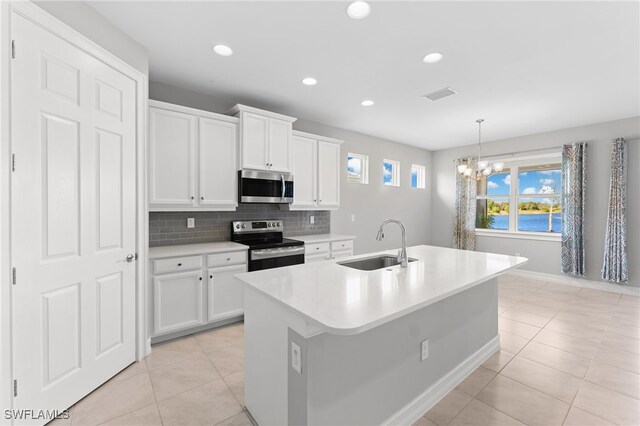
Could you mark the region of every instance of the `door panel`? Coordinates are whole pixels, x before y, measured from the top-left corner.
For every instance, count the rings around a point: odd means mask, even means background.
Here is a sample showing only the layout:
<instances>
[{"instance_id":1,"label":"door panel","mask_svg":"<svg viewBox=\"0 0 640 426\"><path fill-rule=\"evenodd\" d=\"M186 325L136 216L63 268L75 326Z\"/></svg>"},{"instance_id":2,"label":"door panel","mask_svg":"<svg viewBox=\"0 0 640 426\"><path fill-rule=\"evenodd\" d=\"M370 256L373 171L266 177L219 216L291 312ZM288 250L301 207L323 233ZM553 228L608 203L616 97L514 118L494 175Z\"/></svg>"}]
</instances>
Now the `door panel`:
<instances>
[{"instance_id":1,"label":"door panel","mask_svg":"<svg viewBox=\"0 0 640 426\"><path fill-rule=\"evenodd\" d=\"M11 181L11 231L12 265L16 271L16 285L12 287L13 374L20 387L13 407L19 409L66 409L135 360L135 264L123 261L128 254L135 252L136 212L136 83L107 65L14 12L11 17L12 37L20 48L20 54L11 60L11 146L17 162Z\"/></svg>"},{"instance_id":2,"label":"door panel","mask_svg":"<svg viewBox=\"0 0 640 426\"><path fill-rule=\"evenodd\" d=\"M242 129L241 141L242 147L242 168L249 169L266 170L268 161L267 149L268 139L268 118L263 116L246 112L243 112L241 121Z\"/></svg>"},{"instance_id":3,"label":"door panel","mask_svg":"<svg viewBox=\"0 0 640 426\"><path fill-rule=\"evenodd\" d=\"M340 192L340 145L327 142L319 141L318 144L318 205L324 207L338 207L340 202L339 194Z\"/></svg>"},{"instance_id":4,"label":"door panel","mask_svg":"<svg viewBox=\"0 0 640 426\"><path fill-rule=\"evenodd\" d=\"M199 118L199 147L200 205L211 205L233 207L237 206L237 176L236 167L237 125L233 123L203 118Z\"/></svg>"},{"instance_id":5,"label":"door panel","mask_svg":"<svg viewBox=\"0 0 640 426\"><path fill-rule=\"evenodd\" d=\"M202 271L188 272L154 277L154 330L156 335L191 327L196 326L202 323Z\"/></svg>"},{"instance_id":6,"label":"door panel","mask_svg":"<svg viewBox=\"0 0 640 426\"><path fill-rule=\"evenodd\" d=\"M195 195L194 170L196 118L187 114L155 108L149 108L150 172L150 205L193 206Z\"/></svg>"},{"instance_id":7,"label":"door panel","mask_svg":"<svg viewBox=\"0 0 640 426\"><path fill-rule=\"evenodd\" d=\"M207 321L215 321L242 314L243 310L242 285L233 275L246 272L247 268L245 264L241 265L209 269L208 286L208 310Z\"/></svg>"},{"instance_id":8,"label":"door panel","mask_svg":"<svg viewBox=\"0 0 640 426\"><path fill-rule=\"evenodd\" d=\"M292 126L290 122L272 118L269 118L269 151L268 160L270 164L269 170L289 172L291 169L291 130Z\"/></svg>"},{"instance_id":9,"label":"door panel","mask_svg":"<svg viewBox=\"0 0 640 426\"><path fill-rule=\"evenodd\" d=\"M296 136L294 136L292 149L293 153L292 170L295 179L294 196L294 201L291 207L315 207L317 202L316 187L317 187L316 178L317 174L316 165L316 159L317 141L312 139Z\"/></svg>"}]
</instances>

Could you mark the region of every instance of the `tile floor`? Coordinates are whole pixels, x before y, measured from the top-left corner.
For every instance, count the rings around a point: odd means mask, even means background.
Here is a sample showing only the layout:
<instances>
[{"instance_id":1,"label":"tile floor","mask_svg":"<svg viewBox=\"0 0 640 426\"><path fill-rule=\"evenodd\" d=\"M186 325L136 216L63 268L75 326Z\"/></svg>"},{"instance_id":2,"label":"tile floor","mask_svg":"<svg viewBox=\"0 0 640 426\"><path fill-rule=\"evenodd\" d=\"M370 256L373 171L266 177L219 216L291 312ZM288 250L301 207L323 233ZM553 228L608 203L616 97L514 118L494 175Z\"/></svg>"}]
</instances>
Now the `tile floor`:
<instances>
[{"instance_id":1,"label":"tile floor","mask_svg":"<svg viewBox=\"0 0 640 426\"><path fill-rule=\"evenodd\" d=\"M423 416L415 425L570 425L577 426L600 425L639 425L640 419L640 298L546 282L505 274L499 281L499 325L501 349ZM150 356L128 368L72 407L70 419L54 421L63 425L250 425L249 419L243 411L243 325L237 324L154 346Z\"/></svg>"}]
</instances>

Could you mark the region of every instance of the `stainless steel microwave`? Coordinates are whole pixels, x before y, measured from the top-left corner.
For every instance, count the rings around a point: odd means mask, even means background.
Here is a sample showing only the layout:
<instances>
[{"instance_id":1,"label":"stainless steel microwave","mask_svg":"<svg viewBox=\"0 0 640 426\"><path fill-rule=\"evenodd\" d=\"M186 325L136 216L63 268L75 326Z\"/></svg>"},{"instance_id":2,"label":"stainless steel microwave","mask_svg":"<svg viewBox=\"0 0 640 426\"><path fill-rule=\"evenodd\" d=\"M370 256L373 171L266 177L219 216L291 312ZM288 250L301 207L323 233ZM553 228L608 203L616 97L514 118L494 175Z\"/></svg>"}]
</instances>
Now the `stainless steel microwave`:
<instances>
[{"instance_id":1,"label":"stainless steel microwave","mask_svg":"<svg viewBox=\"0 0 640 426\"><path fill-rule=\"evenodd\" d=\"M239 203L267 203L288 204L293 202L293 192L294 188L293 175L289 173L265 171L241 170L238 173L238 181Z\"/></svg>"}]
</instances>

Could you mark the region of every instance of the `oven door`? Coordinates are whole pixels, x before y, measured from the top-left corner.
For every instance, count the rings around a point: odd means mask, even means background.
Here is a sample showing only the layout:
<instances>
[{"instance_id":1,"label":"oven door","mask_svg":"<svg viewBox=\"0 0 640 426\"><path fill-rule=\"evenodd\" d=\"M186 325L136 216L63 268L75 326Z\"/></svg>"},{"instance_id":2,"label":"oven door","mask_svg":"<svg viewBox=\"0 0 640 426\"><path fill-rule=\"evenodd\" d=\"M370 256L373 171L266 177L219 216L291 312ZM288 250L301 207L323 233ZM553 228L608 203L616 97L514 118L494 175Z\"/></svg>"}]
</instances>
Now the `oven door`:
<instances>
[{"instance_id":1,"label":"oven door","mask_svg":"<svg viewBox=\"0 0 640 426\"><path fill-rule=\"evenodd\" d=\"M293 202L293 176L289 173L285 173L245 170L240 170L238 182L239 200L240 203L270 203L287 204Z\"/></svg>"},{"instance_id":2,"label":"oven door","mask_svg":"<svg viewBox=\"0 0 640 426\"><path fill-rule=\"evenodd\" d=\"M293 265L304 263L304 256L305 250L304 246L294 246L292 247L288 247L265 249L250 250L250 256L248 268L249 271L255 271Z\"/></svg>"}]
</instances>

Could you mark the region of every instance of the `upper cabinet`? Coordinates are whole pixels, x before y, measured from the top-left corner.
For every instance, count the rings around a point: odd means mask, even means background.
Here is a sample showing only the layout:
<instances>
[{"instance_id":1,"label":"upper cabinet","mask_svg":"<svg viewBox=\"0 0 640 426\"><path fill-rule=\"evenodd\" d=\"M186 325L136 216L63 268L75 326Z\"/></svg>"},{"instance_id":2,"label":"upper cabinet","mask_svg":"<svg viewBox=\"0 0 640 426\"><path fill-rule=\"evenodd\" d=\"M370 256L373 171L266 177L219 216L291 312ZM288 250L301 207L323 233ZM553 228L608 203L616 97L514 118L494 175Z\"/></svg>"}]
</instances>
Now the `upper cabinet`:
<instances>
[{"instance_id":1,"label":"upper cabinet","mask_svg":"<svg viewBox=\"0 0 640 426\"><path fill-rule=\"evenodd\" d=\"M290 210L336 210L340 204L340 147L343 142L339 140L297 131L293 131L292 162L292 170L294 177L294 203L283 207Z\"/></svg>"},{"instance_id":2,"label":"upper cabinet","mask_svg":"<svg viewBox=\"0 0 640 426\"><path fill-rule=\"evenodd\" d=\"M295 118L238 104L228 112L239 118L240 133L239 150L239 169L245 169L287 172L292 172L292 123L297 119Z\"/></svg>"},{"instance_id":3,"label":"upper cabinet","mask_svg":"<svg viewBox=\"0 0 640 426\"><path fill-rule=\"evenodd\" d=\"M233 117L193 109L156 101L149 101L149 139L150 143L149 156L149 203L150 211L235 210L237 206L237 189L236 154L238 119Z\"/></svg>"}]
</instances>

